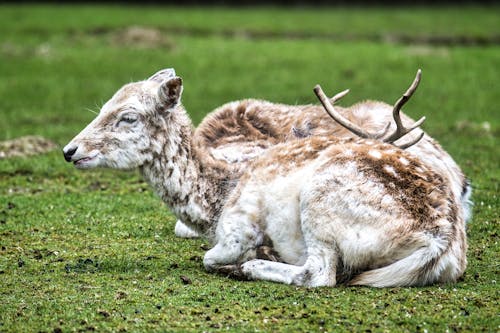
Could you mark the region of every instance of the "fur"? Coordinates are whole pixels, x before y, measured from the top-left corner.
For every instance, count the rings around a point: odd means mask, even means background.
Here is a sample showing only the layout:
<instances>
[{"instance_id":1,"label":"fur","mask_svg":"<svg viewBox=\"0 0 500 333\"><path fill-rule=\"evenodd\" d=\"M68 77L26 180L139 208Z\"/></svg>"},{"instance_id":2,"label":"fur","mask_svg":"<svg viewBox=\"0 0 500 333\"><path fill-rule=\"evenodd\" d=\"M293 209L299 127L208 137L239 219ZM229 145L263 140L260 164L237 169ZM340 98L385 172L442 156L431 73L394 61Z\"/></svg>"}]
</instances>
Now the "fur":
<instances>
[{"instance_id":1,"label":"fur","mask_svg":"<svg viewBox=\"0 0 500 333\"><path fill-rule=\"evenodd\" d=\"M264 151L277 144L311 136L322 136L331 135L341 138L350 138L354 137L353 133L340 126L330 118L320 105L287 105L252 99L227 103L206 116L195 131L193 140L198 150L203 150L207 152L204 163L216 165L219 169L222 161L224 167L232 166L231 172L242 172L246 167L248 162L261 155ZM466 217L466 221L470 220L472 203L470 199L471 191L471 186L459 167L446 151L426 133L423 139L406 150L419 159L424 160L431 164L436 171L450 182L454 194L461 196L463 213ZM382 132L387 123L391 123L390 131L396 126L392 118L392 106L378 101L364 101L345 108L336 106L336 110L350 121L372 133ZM403 114L403 124L411 124L414 120ZM401 141L413 139L420 133L406 135Z\"/></svg>"}]
</instances>

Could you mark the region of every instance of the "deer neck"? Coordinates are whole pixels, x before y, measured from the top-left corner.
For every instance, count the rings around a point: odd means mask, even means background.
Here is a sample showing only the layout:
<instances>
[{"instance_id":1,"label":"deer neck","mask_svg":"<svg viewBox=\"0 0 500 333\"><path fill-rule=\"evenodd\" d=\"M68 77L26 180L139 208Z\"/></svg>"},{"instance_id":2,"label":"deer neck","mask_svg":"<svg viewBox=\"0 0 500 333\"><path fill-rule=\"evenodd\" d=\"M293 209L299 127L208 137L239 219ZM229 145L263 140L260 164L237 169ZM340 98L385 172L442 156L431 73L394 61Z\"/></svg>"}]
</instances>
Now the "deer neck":
<instances>
[{"instance_id":1,"label":"deer neck","mask_svg":"<svg viewBox=\"0 0 500 333\"><path fill-rule=\"evenodd\" d=\"M160 197L171 209L176 216L192 228L203 234L209 238L213 238L215 224L218 217L218 213L222 204L219 195L221 191L221 183L213 177L209 177L203 165L200 154L196 153L192 141L194 128L190 120L185 112L173 112L167 122L174 125L162 130L154 137L162 138L164 142L158 140L152 161L145 164L140 168L144 177Z\"/></svg>"}]
</instances>

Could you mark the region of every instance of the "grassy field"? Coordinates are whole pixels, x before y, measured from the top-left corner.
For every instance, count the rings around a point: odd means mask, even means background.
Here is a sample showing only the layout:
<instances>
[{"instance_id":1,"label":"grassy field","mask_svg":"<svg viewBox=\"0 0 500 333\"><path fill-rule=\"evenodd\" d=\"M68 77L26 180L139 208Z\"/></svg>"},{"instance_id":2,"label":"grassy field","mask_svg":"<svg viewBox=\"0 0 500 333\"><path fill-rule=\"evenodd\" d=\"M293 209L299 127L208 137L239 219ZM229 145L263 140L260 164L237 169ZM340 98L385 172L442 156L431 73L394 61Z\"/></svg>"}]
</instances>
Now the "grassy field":
<instances>
[{"instance_id":1,"label":"grassy field","mask_svg":"<svg viewBox=\"0 0 500 333\"><path fill-rule=\"evenodd\" d=\"M230 100L252 97L287 103L316 103L312 88L318 82L328 94L348 88L352 91L341 103L346 105L368 98L393 103L411 82L417 68L423 68L423 82L404 110L413 117L428 116L424 128L450 152L474 183L474 217L469 226L469 265L463 280L455 284L416 288L379 289L342 287L309 289L264 282L240 282L204 272L201 261L206 241L178 239L173 235L174 217L135 172L94 171L82 173L65 163L59 151L27 158L0 159L0 332L139 331L250 331L366 331L491 332L500 330L499 295L499 246L500 114L497 106L500 95L500 56L498 7L366 9L222 9L153 7L37 6L0 6L0 141L37 133L63 146L94 117L94 112L124 83L145 78L161 68L175 67L185 84L183 102L196 124L212 109ZM130 31L133 26L144 27L140 41Z\"/></svg>"}]
</instances>

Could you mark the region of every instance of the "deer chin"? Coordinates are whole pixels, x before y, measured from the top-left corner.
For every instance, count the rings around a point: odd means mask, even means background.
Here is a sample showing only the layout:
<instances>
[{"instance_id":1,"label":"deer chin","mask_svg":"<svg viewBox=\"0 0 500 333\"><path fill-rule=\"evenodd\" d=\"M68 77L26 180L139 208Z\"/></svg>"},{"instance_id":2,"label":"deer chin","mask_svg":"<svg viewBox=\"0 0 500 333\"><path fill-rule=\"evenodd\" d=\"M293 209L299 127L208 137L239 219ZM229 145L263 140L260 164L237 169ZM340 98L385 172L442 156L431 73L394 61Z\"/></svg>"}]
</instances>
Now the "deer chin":
<instances>
[{"instance_id":1,"label":"deer chin","mask_svg":"<svg viewBox=\"0 0 500 333\"><path fill-rule=\"evenodd\" d=\"M98 157L99 153L95 151L89 155L78 159L74 161L73 162L74 166L79 169L87 169L94 168L98 166Z\"/></svg>"}]
</instances>

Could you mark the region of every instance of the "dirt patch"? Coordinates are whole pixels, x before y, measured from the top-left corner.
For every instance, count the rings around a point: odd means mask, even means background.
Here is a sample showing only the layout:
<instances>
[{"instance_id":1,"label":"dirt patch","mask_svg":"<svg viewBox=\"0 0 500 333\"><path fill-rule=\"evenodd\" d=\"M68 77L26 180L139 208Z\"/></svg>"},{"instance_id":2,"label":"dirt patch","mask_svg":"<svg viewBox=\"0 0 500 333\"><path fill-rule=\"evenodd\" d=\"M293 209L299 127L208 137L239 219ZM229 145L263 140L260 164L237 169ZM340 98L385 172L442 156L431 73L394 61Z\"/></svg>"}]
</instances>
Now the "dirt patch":
<instances>
[{"instance_id":1,"label":"dirt patch","mask_svg":"<svg viewBox=\"0 0 500 333\"><path fill-rule=\"evenodd\" d=\"M30 156L49 152L58 148L58 145L51 141L47 139L40 136L24 136L16 139L4 141L0 141L0 159L18 157Z\"/></svg>"},{"instance_id":2,"label":"dirt patch","mask_svg":"<svg viewBox=\"0 0 500 333\"><path fill-rule=\"evenodd\" d=\"M0 54L10 57L37 57L44 58L48 59L54 56L54 49L50 43L46 42L33 46L27 46L13 43L9 42L5 42L0 45Z\"/></svg>"},{"instance_id":3,"label":"dirt patch","mask_svg":"<svg viewBox=\"0 0 500 333\"><path fill-rule=\"evenodd\" d=\"M173 48L174 44L169 36L209 37L215 36L232 39L267 40L303 40L316 39L330 41L346 41L350 42L367 41L390 44L438 46L442 47L461 46L465 47L478 46L495 46L500 45L500 34L494 34L483 36L473 36L456 34L444 35L418 34L410 35L399 33L345 34L321 32L287 31L267 31L247 29L208 29L189 27L156 27L130 26L123 28L96 27L84 33L91 36L109 36L112 43L118 46L129 46L143 48L157 48L162 47Z\"/></svg>"},{"instance_id":4,"label":"dirt patch","mask_svg":"<svg viewBox=\"0 0 500 333\"><path fill-rule=\"evenodd\" d=\"M173 41L164 33L158 29L149 27L135 26L131 26L126 28L109 32L109 35L112 43L118 46L124 46L148 49L155 48L166 48L171 49L174 45Z\"/></svg>"},{"instance_id":5,"label":"dirt patch","mask_svg":"<svg viewBox=\"0 0 500 333\"><path fill-rule=\"evenodd\" d=\"M423 45L411 45L406 48L406 53L411 56L421 56L440 57L445 58L449 57L450 53L449 48L439 46Z\"/></svg>"},{"instance_id":6,"label":"dirt patch","mask_svg":"<svg viewBox=\"0 0 500 333\"><path fill-rule=\"evenodd\" d=\"M482 136L482 137L486 136L490 137L494 136L498 136L498 132L491 128L491 124L487 121L479 123L473 122L466 120L459 120L454 125L454 131L461 133L467 133L472 136Z\"/></svg>"}]
</instances>

